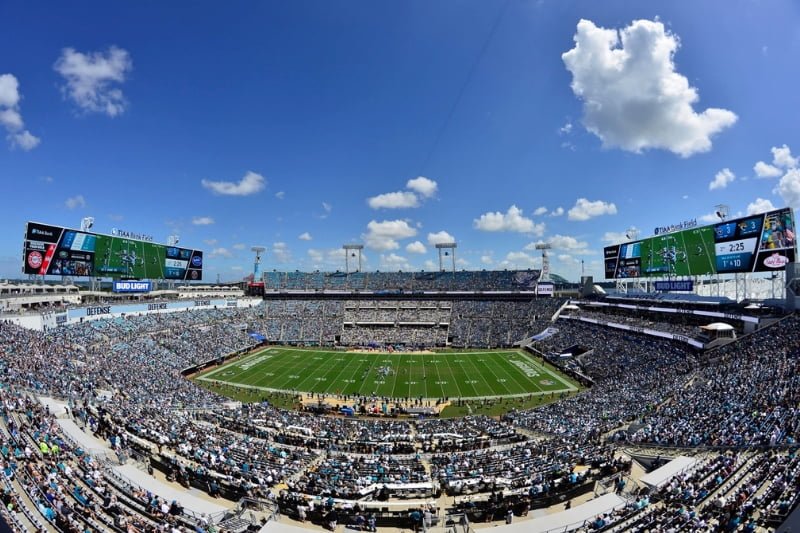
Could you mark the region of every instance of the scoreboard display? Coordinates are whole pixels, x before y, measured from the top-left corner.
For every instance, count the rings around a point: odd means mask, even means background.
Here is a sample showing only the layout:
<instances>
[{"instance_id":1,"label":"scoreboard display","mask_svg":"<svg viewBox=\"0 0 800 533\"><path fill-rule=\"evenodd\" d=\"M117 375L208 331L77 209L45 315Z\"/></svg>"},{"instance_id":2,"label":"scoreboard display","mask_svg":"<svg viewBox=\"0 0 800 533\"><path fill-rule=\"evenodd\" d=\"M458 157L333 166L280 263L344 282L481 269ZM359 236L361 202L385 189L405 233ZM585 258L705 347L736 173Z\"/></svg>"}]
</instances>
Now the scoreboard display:
<instances>
[{"instance_id":1,"label":"scoreboard display","mask_svg":"<svg viewBox=\"0 0 800 533\"><path fill-rule=\"evenodd\" d=\"M786 264L796 260L796 221L791 207L719 223L714 225L659 235L638 241L604 248L605 275L606 279L685 276L730 273L765 272L783 270Z\"/></svg>"},{"instance_id":2,"label":"scoreboard display","mask_svg":"<svg viewBox=\"0 0 800 533\"><path fill-rule=\"evenodd\" d=\"M116 278L186 280L202 280L203 255L202 251L169 246L128 238L86 232L28 221L26 226L23 256L23 274L56 275L76 277L103 277Z\"/></svg>"}]
</instances>

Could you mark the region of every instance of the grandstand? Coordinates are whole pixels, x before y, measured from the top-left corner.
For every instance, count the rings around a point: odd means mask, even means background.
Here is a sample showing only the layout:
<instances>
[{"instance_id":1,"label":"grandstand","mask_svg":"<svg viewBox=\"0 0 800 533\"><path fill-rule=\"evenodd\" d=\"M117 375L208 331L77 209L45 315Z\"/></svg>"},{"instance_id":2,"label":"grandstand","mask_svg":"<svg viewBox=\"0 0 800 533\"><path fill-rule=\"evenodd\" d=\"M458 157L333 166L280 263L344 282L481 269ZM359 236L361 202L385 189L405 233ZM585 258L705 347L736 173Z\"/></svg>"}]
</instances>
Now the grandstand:
<instances>
[{"instance_id":1,"label":"grandstand","mask_svg":"<svg viewBox=\"0 0 800 533\"><path fill-rule=\"evenodd\" d=\"M229 531L276 529L301 521L324 527L379 527L444 529L451 522L524 520L525 529L592 531L776 531L797 505L800 468L798 463L800 318L781 309L713 298L669 298L628 294L572 298L536 296L536 271L435 273L266 273L264 297L256 300L211 287L181 292L193 297L84 304L65 302L29 321L30 313L4 313L0 319L0 398L4 415L0 421L6 520L19 530L155 531L160 527L206 530L210 521ZM271 394L241 389L225 377L234 364L256 373L301 372L310 383L315 358L342 358L352 349L393 366L407 352L435 352L436 357L476 358L487 351L508 360L524 355L554 372L543 383L568 376L586 387L576 394L543 392L547 401L528 405L522 397L486 399L468 408L502 407L503 416L436 417L425 401L412 398L399 410L396 398L304 389ZM213 371L219 386L205 389L186 377ZM497 371L475 365L470 380L497 381ZM712 336L705 326L726 323L730 335ZM341 373L345 366L334 362L326 372ZM270 359L283 350L297 359ZM666 463L662 482L649 483ZM30 298L29 290L5 298Z\"/></svg>"}]
</instances>

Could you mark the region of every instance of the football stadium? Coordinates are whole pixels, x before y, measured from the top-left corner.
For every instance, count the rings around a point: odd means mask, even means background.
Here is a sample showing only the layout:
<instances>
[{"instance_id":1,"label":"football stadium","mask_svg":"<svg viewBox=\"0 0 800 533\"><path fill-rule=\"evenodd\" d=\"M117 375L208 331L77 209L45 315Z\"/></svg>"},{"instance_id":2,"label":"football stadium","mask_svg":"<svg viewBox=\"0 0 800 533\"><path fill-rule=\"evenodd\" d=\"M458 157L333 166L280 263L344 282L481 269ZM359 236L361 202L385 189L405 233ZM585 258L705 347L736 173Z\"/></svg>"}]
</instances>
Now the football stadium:
<instances>
[{"instance_id":1,"label":"football stadium","mask_svg":"<svg viewBox=\"0 0 800 533\"><path fill-rule=\"evenodd\" d=\"M800 533L800 269L797 253L800 164L790 145L797 136L797 68L800 11L791 0L639 3L473 0L192 2L86 2L1 3L0 136L0 374L0 531L47 533L481 533Z\"/></svg>"}]
</instances>

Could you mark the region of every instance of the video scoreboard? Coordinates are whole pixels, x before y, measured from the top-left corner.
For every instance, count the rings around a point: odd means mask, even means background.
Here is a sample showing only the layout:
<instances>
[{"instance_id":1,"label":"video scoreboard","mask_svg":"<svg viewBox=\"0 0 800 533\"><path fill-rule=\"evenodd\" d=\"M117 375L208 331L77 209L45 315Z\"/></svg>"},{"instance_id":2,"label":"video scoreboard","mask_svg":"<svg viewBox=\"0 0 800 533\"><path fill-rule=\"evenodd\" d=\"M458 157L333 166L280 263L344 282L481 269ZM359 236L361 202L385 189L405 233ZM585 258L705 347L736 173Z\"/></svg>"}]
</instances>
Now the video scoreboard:
<instances>
[{"instance_id":1,"label":"video scoreboard","mask_svg":"<svg viewBox=\"0 0 800 533\"><path fill-rule=\"evenodd\" d=\"M658 235L641 240L604 248L605 279L687 276L732 273L765 272L783 270L786 264L796 260L796 221L791 207L765 213L722 222L713 225Z\"/></svg>"},{"instance_id":2,"label":"video scoreboard","mask_svg":"<svg viewBox=\"0 0 800 533\"><path fill-rule=\"evenodd\" d=\"M23 273L37 275L56 275L76 277L105 277L114 278L183 280L198 281L202 279L203 251L163 245L134 239L93 233L28 221L26 225L23 255Z\"/></svg>"}]
</instances>

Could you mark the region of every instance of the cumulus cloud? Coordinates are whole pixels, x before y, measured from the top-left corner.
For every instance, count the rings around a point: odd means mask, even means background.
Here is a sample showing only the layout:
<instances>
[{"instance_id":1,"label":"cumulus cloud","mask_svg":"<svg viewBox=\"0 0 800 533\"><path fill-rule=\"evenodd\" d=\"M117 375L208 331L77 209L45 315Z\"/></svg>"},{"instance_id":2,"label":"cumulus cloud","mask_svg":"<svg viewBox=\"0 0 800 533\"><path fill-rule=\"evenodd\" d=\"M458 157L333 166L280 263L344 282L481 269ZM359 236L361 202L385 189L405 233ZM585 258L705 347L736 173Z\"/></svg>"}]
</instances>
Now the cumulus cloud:
<instances>
[{"instance_id":1,"label":"cumulus cloud","mask_svg":"<svg viewBox=\"0 0 800 533\"><path fill-rule=\"evenodd\" d=\"M394 253L389 254L381 254L379 258L380 268L388 270L404 270L408 271L413 269L407 259Z\"/></svg>"},{"instance_id":2,"label":"cumulus cloud","mask_svg":"<svg viewBox=\"0 0 800 533\"><path fill-rule=\"evenodd\" d=\"M541 206L537 208L533 211L534 216L540 216L545 214L548 212L548 208L543 206Z\"/></svg>"},{"instance_id":3,"label":"cumulus cloud","mask_svg":"<svg viewBox=\"0 0 800 533\"><path fill-rule=\"evenodd\" d=\"M724 168L716 174L713 180L709 184L709 190L716 190L725 188L736 179L735 174L728 168Z\"/></svg>"},{"instance_id":4,"label":"cumulus cloud","mask_svg":"<svg viewBox=\"0 0 800 533\"><path fill-rule=\"evenodd\" d=\"M557 208L552 211L551 210L550 216L556 217L561 216L563 215L565 211L563 207L557 207Z\"/></svg>"},{"instance_id":5,"label":"cumulus cloud","mask_svg":"<svg viewBox=\"0 0 800 533\"><path fill-rule=\"evenodd\" d=\"M600 28L588 20L581 20L577 25L574 48L562 54L562 59L573 77L571 87L576 97L584 102L584 126L603 141L604 146L617 147L637 153L650 148L666 149L683 157L710 150L712 146L711 137L736 122L737 117L732 111L716 108L709 108L699 113L692 107L699 99L697 89L689 85L688 79L675 70L674 55L679 46L679 37L667 31L660 21L637 20L621 30Z\"/></svg>"},{"instance_id":6,"label":"cumulus cloud","mask_svg":"<svg viewBox=\"0 0 800 533\"><path fill-rule=\"evenodd\" d=\"M615 203L606 202L601 200L591 201L585 198L578 198L575 204L568 212L568 219L572 221L585 221L598 216L607 215L612 215L617 213L617 209Z\"/></svg>"},{"instance_id":7,"label":"cumulus cloud","mask_svg":"<svg viewBox=\"0 0 800 533\"><path fill-rule=\"evenodd\" d=\"M609 244L616 244L621 242L625 242L629 240L627 236L626 232L619 232L609 231L605 232L601 238L601 242L602 241Z\"/></svg>"},{"instance_id":8,"label":"cumulus cloud","mask_svg":"<svg viewBox=\"0 0 800 533\"><path fill-rule=\"evenodd\" d=\"M286 243L284 242L274 242L272 248L272 253L275 259L279 263L288 263L291 259L291 254Z\"/></svg>"},{"instance_id":9,"label":"cumulus cloud","mask_svg":"<svg viewBox=\"0 0 800 533\"><path fill-rule=\"evenodd\" d=\"M771 151L773 155L773 165L782 168L795 168L798 164L798 158L792 156L790 148L785 144L781 147L772 147Z\"/></svg>"},{"instance_id":10,"label":"cumulus cloud","mask_svg":"<svg viewBox=\"0 0 800 533\"><path fill-rule=\"evenodd\" d=\"M285 197L285 192L283 191L279 191L275 193L275 197L280 200L283 200Z\"/></svg>"},{"instance_id":11,"label":"cumulus cloud","mask_svg":"<svg viewBox=\"0 0 800 533\"><path fill-rule=\"evenodd\" d=\"M31 134L28 130L24 129L24 122L21 115L19 103L21 99L18 80L13 74L2 74L0 77L0 123L5 129L7 133L7 139L12 148L20 148L23 150L28 151L36 147L40 142L39 138Z\"/></svg>"},{"instance_id":12,"label":"cumulus cloud","mask_svg":"<svg viewBox=\"0 0 800 533\"><path fill-rule=\"evenodd\" d=\"M373 209L380 209L415 208L420 205L416 193L405 191L400 191L381 194L367 199L369 206Z\"/></svg>"},{"instance_id":13,"label":"cumulus cloud","mask_svg":"<svg viewBox=\"0 0 800 533\"><path fill-rule=\"evenodd\" d=\"M298 236L298 239L305 241L311 241L312 239L312 237L310 233L308 232L304 232Z\"/></svg>"},{"instance_id":14,"label":"cumulus cloud","mask_svg":"<svg viewBox=\"0 0 800 533\"><path fill-rule=\"evenodd\" d=\"M427 237L427 241L430 246L434 246L437 244L447 243L451 243L455 242L455 237L450 234L446 231L443 230L438 232L433 233L429 233Z\"/></svg>"},{"instance_id":15,"label":"cumulus cloud","mask_svg":"<svg viewBox=\"0 0 800 533\"><path fill-rule=\"evenodd\" d=\"M763 178L772 178L780 176L783 172L778 168L762 161L758 161L753 167L755 172L758 177Z\"/></svg>"},{"instance_id":16,"label":"cumulus cloud","mask_svg":"<svg viewBox=\"0 0 800 533\"><path fill-rule=\"evenodd\" d=\"M362 235L365 245L369 248L380 251L396 250L400 246L397 241L417 235L417 230L404 220L386 220L379 222L372 220L367 224L367 233Z\"/></svg>"},{"instance_id":17,"label":"cumulus cloud","mask_svg":"<svg viewBox=\"0 0 800 533\"><path fill-rule=\"evenodd\" d=\"M225 258L231 258L233 254L225 247L218 247L220 248L215 248L210 251L209 257L214 258L224 257Z\"/></svg>"},{"instance_id":18,"label":"cumulus cloud","mask_svg":"<svg viewBox=\"0 0 800 533\"><path fill-rule=\"evenodd\" d=\"M796 209L800 209L800 169L792 168L787 171L781 178L775 190L778 192L786 204L795 208Z\"/></svg>"},{"instance_id":19,"label":"cumulus cloud","mask_svg":"<svg viewBox=\"0 0 800 533\"><path fill-rule=\"evenodd\" d=\"M123 49L112 46L105 52L90 52L85 54L70 48L65 48L53 67L66 80L62 90L63 94L85 112L102 113L112 117L122 114L128 105L120 86L133 67L129 53Z\"/></svg>"},{"instance_id":20,"label":"cumulus cloud","mask_svg":"<svg viewBox=\"0 0 800 533\"><path fill-rule=\"evenodd\" d=\"M509 207L506 213L498 212L488 212L482 215L478 219L474 219L473 224L476 229L489 232L514 232L532 234L539 236L543 235L545 228L545 224L541 223L535 224L531 219L524 216L523 210L514 205Z\"/></svg>"},{"instance_id":21,"label":"cumulus cloud","mask_svg":"<svg viewBox=\"0 0 800 533\"><path fill-rule=\"evenodd\" d=\"M503 268L509 268L526 269L535 267L536 259L525 252L518 252L509 252L501 262L497 265Z\"/></svg>"},{"instance_id":22,"label":"cumulus cloud","mask_svg":"<svg viewBox=\"0 0 800 533\"><path fill-rule=\"evenodd\" d=\"M81 195L77 195L69 198L65 202L65 206L70 210L78 208L85 208L86 204L84 197Z\"/></svg>"},{"instance_id":23,"label":"cumulus cloud","mask_svg":"<svg viewBox=\"0 0 800 533\"><path fill-rule=\"evenodd\" d=\"M246 196L256 194L266 187L266 179L261 175L252 171L248 171L239 182L201 180L202 186L215 194L231 196Z\"/></svg>"},{"instance_id":24,"label":"cumulus cloud","mask_svg":"<svg viewBox=\"0 0 800 533\"><path fill-rule=\"evenodd\" d=\"M193 217L192 222L193 225L210 225L214 224L215 220L211 217L205 216L201 216L199 217Z\"/></svg>"},{"instance_id":25,"label":"cumulus cloud","mask_svg":"<svg viewBox=\"0 0 800 533\"><path fill-rule=\"evenodd\" d=\"M367 199L368 205L373 209L383 209L416 208L421 205L421 202L435 195L438 187L437 182L428 178L421 176L407 181L406 185L407 191L398 191L380 194Z\"/></svg>"},{"instance_id":26,"label":"cumulus cloud","mask_svg":"<svg viewBox=\"0 0 800 533\"><path fill-rule=\"evenodd\" d=\"M246 247L247 246L243 243L237 243L233 245L232 248L236 250L244 250Z\"/></svg>"},{"instance_id":27,"label":"cumulus cloud","mask_svg":"<svg viewBox=\"0 0 800 533\"><path fill-rule=\"evenodd\" d=\"M747 206L746 213L748 215L758 214L773 210L776 208L769 199L758 198Z\"/></svg>"},{"instance_id":28,"label":"cumulus cloud","mask_svg":"<svg viewBox=\"0 0 800 533\"><path fill-rule=\"evenodd\" d=\"M406 187L426 198L434 196L438 188L437 182L426 177L420 176L416 178L411 179L407 182Z\"/></svg>"},{"instance_id":29,"label":"cumulus cloud","mask_svg":"<svg viewBox=\"0 0 800 533\"><path fill-rule=\"evenodd\" d=\"M415 241L410 243L406 246L406 252L411 253L422 254L426 253L427 249L423 243L419 241Z\"/></svg>"}]
</instances>

